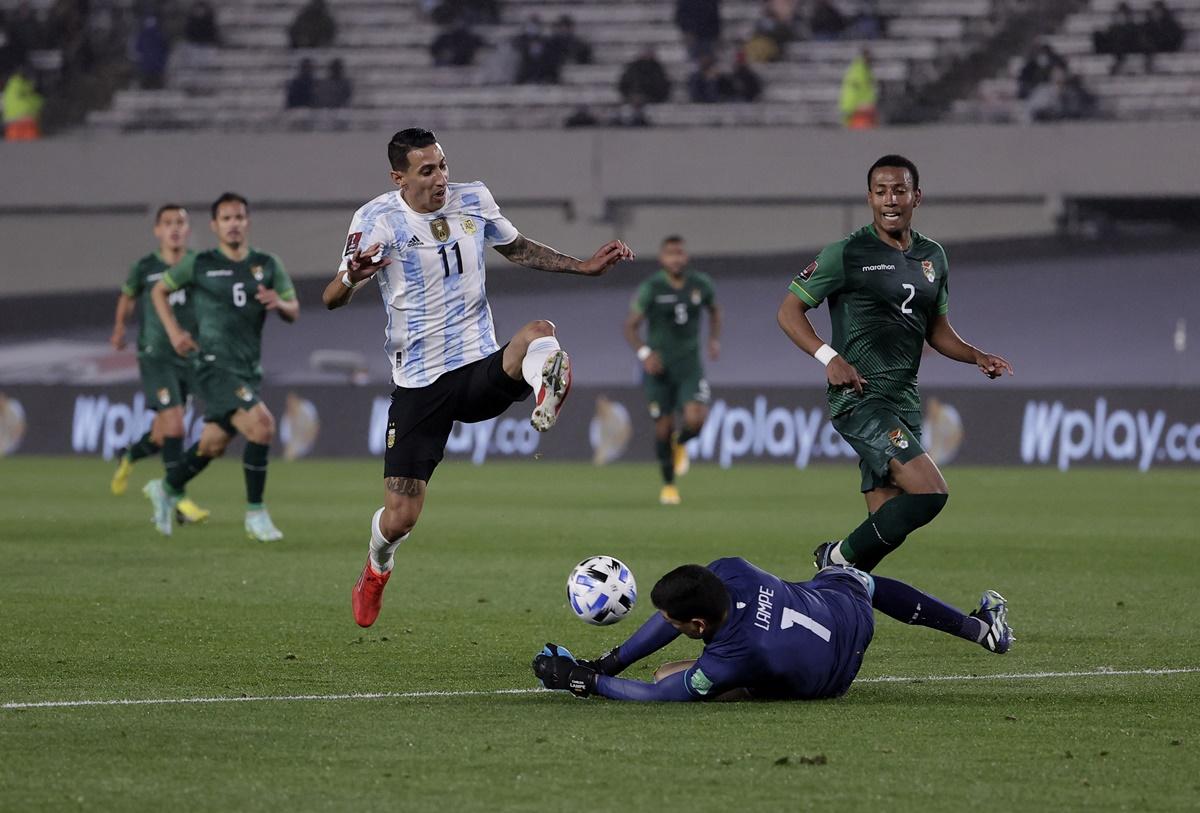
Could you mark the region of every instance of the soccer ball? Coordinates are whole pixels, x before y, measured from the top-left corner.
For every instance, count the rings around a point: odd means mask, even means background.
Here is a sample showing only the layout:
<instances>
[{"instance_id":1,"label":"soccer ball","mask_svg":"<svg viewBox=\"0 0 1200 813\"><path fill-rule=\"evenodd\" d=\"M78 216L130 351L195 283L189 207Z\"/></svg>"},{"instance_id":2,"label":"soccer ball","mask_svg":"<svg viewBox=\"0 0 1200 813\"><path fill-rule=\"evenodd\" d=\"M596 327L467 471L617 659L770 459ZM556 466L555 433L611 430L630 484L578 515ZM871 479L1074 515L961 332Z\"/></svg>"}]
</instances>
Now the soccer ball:
<instances>
[{"instance_id":1,"label":"soccer ball","mask_svg":"<svg viewBox=\"0 0 1200 813\"><path fill-rule=\"evenodd\" d=\"M593 556L579 563L570 573L567 583L567 598L574 612L585 622L596 625L606 625L615 623L625 617L634 607L637 597L636 582L630 569L616 558L609 556Z\"/></svg>"}]
</instances>

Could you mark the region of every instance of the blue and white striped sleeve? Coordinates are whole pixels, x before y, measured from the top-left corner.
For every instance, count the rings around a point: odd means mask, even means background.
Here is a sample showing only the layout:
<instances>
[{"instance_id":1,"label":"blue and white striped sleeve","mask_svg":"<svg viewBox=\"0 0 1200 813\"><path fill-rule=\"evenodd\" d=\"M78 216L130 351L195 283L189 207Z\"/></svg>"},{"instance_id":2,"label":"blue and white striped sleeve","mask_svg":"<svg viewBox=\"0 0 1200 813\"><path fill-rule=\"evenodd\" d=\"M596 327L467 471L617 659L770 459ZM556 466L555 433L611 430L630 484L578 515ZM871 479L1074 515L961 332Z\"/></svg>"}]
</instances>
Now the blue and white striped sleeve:
<instances>
[{"instance_id":1,"label":"blue and white striped sleeve","mask_svg":"<svg viewBox=\"0 0 1200 813\"><path fill-rule=\"evenodd\" d=\"M502 246L513 242L520 234L513 224L502 214L493 196L484 184L480 184L478 193L481 210L481 217L485 220L484 233L485 243L490 246Z\"/></svg>"}]
</instances>

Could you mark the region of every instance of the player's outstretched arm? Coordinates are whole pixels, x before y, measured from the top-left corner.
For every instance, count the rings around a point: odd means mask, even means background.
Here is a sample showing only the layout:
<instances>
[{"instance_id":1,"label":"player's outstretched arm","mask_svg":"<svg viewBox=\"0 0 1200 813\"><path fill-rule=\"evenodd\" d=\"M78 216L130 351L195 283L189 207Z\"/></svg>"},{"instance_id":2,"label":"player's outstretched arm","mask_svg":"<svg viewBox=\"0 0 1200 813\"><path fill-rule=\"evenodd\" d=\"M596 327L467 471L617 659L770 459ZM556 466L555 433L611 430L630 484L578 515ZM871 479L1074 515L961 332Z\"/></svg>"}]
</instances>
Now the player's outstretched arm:
<instances>
[{"instance_id":1,"label":"player's outstretched arm","mask_svg":"<svg viewBox=\"0 0 1200 813\"><path fill-rule=\"evenodd\" d=\"M176 318L169 302L169 296L171 292L166 283L160 280L151 291L151 298L156 312L176 353L181 356L186 356L191 352L197 350L198 346L190 333L182 328Z\"/></svg>"},{"instance_id":2,"label":"player's outstretched arm","mask_svg":"<svg viewBox=\"0 0 1200 813\"><path fill-rule=\"evenodd\" d=\"M110 345L117 350L122 350L126 347L125 335L127 323L134 310L135 300L122 291L117 300L113 331L110 337Z\"/></svg>"},{"instance_id":3,"label":"player's outstretched arm","mask_svg":"<svg viewBox=\"0 0 1200 813\"><path fill-rule=\"evenodd\" d=\"M927 336L928 344L943 355L954 360L975 365L989 378L994 379L1006 372L1010 375L1015 374L1012 365L1002 357L982 351L962 339L950 323L947 315L941 314L934 317L930 324Z\"/></svg>"},{"instance_id":4,"label":"player's outstretched arm","mask_svg":"<svg viewBox=\"0 0 1200 813\"><path fill-rule=\"evenodd\" d=\"M323 292L322 299L327 308L332 310L348 304L359 285L390 264L391 260L381 254L382 244L377 242L371 245L356 251L346 259L346 269L340 269Z\"/></svg>"},{"instance_id":5,"label":"player's outstretched arm","mask_svg":"<svg viewBox=\"0 0 1200 813\"><path fill-rule=\"evenodd\" d=\"M635 255L627 245L619 240L613 240L601 247L586 261L562 253L553 248L519 234L515 239L506 244L495 246L496 250L509 261L536 270L592 276L601 276L620 260L632 260Z\"/></svg>"},{"instance_id":6,"label":"player's outstretched arm","mask_svg":"<svg viewBox=\"0 0 1200 813\"><path fill-rule=\"evenodd\" d=\"M785 297L777 313L778 324L792 342L805 352L825 364L829 384L836 387L850 387L861 395L867 382L852 365L835 352L819 337L807 316L808 304L789 292Z\"/></svg>"}]
</instances>

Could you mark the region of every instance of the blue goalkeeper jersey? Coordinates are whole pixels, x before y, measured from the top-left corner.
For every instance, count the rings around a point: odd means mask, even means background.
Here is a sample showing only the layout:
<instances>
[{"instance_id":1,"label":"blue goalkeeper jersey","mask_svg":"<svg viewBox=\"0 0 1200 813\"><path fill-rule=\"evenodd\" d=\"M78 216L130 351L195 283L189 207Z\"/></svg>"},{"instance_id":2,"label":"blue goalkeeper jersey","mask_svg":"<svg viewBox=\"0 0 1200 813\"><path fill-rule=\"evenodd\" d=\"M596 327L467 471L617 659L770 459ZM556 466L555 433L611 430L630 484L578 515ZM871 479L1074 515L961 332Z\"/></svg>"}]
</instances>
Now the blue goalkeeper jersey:
<instances>
[{"instance_id":1,"label":"blue goalkeeper jersey","mask_svg":"<svg viewBox=\"0 0 1200 813\"><path fill-rule=\"evenodd\" d=\"M867 575L848 569L825 569L808 582L787 582L740 558L722 558L707 567L722 580L730 594L729 617L705 647L697 662L685 672L656 685L610 677L599 678L598 693L617 699L658 700L708 699L733 689L746 689L759 698L811 699L837 697L846 692L859 670L875 628ZM651 641L657 650L678 634L658 615L645 626L665 625L666 630L639 630L631 640L628 661L622 644L622 661L630 663L648 654L640 641Z\"/></svg>"}]
</instances>

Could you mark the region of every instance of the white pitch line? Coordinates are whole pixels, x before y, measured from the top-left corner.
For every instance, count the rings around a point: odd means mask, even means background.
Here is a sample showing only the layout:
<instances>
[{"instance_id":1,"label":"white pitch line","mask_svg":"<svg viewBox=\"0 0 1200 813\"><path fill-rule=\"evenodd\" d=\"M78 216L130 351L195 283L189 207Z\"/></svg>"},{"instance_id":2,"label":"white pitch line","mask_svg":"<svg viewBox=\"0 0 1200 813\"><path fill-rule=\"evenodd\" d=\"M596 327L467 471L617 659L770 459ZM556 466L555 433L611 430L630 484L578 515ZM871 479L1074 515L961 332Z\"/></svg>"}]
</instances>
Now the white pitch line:
<instances>
[{"instance_id":1,"label":"white pitch line","mask_svg":"<svg viewBox=\"0 0 1200 813\"><path fill-rule=\"evenodd\" d=\"M541 688L517 688L495 690L425 691L295 695L281 696L243 696L143 699L77 700L56 701L10 702L0 704L2 710L104 706L176 705L252 702L322 702L352 700L403 699L446 697L509 696L545 693L549 691ZM1082 671L1012 673L977 675L878 676L854 681L858 684L909 683L1002 680L1029 680L1083 677L1152 676L1200 673L1200 667L1183 667L1179 668L1122 670L1106 668Z\"/></svg>"}]
</instances>

